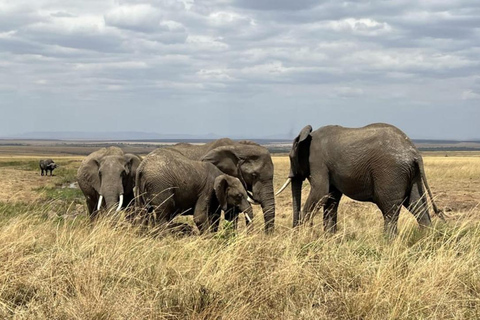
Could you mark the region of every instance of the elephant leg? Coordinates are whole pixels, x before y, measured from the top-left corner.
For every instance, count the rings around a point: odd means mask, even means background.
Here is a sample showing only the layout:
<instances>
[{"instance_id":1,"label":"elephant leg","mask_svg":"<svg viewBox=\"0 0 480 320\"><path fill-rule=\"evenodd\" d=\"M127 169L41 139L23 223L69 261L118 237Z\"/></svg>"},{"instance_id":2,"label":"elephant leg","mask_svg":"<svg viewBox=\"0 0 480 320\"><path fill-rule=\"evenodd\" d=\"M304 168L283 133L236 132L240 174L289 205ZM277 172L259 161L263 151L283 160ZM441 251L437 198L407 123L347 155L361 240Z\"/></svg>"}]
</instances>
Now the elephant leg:
<instances>
[{"instance_id":1,"label":"elephant leg","mask_svg":"<svg viewBox=\"0 0 480 320\"><path fill-rule=\"evenodd\" d=\"M431 221L430 216L428 212L428 206L422 182L420 176L416 177L414 182L409 196L404 204L407 209L414 215L418 222L421 227L427 227L431 226Z\"/></svg>"},{"instance_id":2,"label":"elephant leg","mask_svg":"<svg viewBox=\"0 0 480 320\"><path fill-rule=\"evenodd\" d=\"M325 232L335 233L337 228L337 213L340 200L343 194L334 187L332 185L330 189L330 194L324 206L324 210L323 223Z\"/></svg>"},{"instance_id":3,"label":"elephant leg","mask_svg":"<svg viewBox=\"0 0 480 320\"><path fill-rule=\"evenodd\" d=\"M153 210L147 216L148 224L160 227L161 228L168 228L171 221L176 217L178 213L176 209L175 201L171 195L165 195L165 198L155 199L156 205L153 205Z\"/></svg>"},{"instance_id":4,"label":"elephant leg","mask_svg":"<svg viewBox=\"0 0 480 320\"><path fill-rule=\"evenodd\" d=\"M387 201L389 202L384 202L377 204L382 212L384 219L384 231L388 238L394 238L398 233L397 229L398 219L402 204L402 201L396 201L398 202L391 201Z\"/></svg>"},{"instance_id":5,"label":"elephant leg","mask_svg":"<svg viewBox=\"0 0 480 320\"><path fill-rule=\"evenodd\" d=\"M309 221L311 226L313 225L313 216L325 203L327 201L329 189L328 180L324 179L319 179L323 181L314 180L310 180L311 188L309 195L305 203L303 210L302 219L302 223Z\"/></svg>"},{"instance_id":6,"label":"elephant leg","mask_svg":"<svg viewBox=\"0 0 480 320\"><path fill-rule=\"evenodd\" d=\"M219 227L221 215L218 209L214 212L212 212L208 214L209 220L210 230L213 232L217 232Z\"/></svg>"},{"instance_id":7,"label":"elephant leg","mask_svg":"<svg viewBox=\"0 0 480 320\"><path fill-rule=\"evenodd\" d=\"M98 217L98 215L100 211L96 209L96 204L94 204L93 208L89 215L90 221L91 223L95 222Z\"/></svg>"},{"instance_id":8,"label":"elephant leg","mask_svg":"<svg viewBox=\"0 0 480 320\"><path fill-rule=\"evenodd\" d=\"M93 223L96 219L98 213L97 206L98 201L98 197L94 195L95 196L87 196L86 199L87 208L89 217L91 222Z\"/></svg>"},{"instance_id":9,"label":"elephant leg","mask_svg":"<svg viewBox=\"0 0 480 320\"><path fill-rule=\"evenodd\" d=\"M44 176L44 171L45 170L41 169L41 176Z\"/></svg>"},{"instance_id":10,"label":"elephant leg","mask_svg":"<svg viewBox=\"0 0 480 320\"><path fill-rule=\"evenodd\" d=\"M86 202L87 206L87 208L89 216L91 216L94 211L96 208L96 201L92 200L94 199L87 198Z\"/></svg>"},{"instance_id":11,"label":"elephant leg","mask_svg":"<svg viewBox=\"0 0 480 320\"><path fill-rule=\"evenodd\" d=\"M94 209L94 210L89 216L91 224L92 223L94 223L98 217L99 210Z\"/></svg>"},{"instance_id":12,"label":"elephant leg","mask_svg":"<svg viewBox=\"0 0 480 320\"><path fill-rule=\"evenodd\" d=\"M204 199L198 199L194 209L194 214L193 216L194 222L202 235L204 233L210 228L208 213L209 212L208 207L208 200Z\"/></svg>"}]
</instances>

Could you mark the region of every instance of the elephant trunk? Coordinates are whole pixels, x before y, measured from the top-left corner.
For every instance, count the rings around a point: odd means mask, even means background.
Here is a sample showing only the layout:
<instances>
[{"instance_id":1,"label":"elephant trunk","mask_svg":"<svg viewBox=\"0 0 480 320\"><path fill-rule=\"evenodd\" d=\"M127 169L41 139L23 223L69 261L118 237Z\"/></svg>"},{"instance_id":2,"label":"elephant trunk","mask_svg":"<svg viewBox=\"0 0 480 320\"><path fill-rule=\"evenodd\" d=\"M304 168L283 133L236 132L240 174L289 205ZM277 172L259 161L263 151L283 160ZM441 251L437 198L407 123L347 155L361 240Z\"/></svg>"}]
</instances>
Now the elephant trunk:
<instances>
[{"instance_id":1,"label":"elephant trunk","mask_svg":"<svg viewBox=\"0 0 480 320\"><path fill-rule=\"evenodd\" d=\"M273 196L273 192L272 191L272 196L267 199L262 201L261 204L262 210L264 215L265 225L265 231L268 235L269 234L273 233L274 229L275 219L275 200Z\"/></svg>"},{"instance_id":2,"label":"elephant trunk","mask_svg":"<svg viewBox=\"0 0 480 320\"><path fill-rule=\"evenodd\" d=\"M239 207L240 211L244 213L246 221L246 225L249 231L251 231L253 228L253 224L252 224L254 216L252 206L247 202L246 202Z\"/></svg>"},{"instance_id":3,"label":"elephant trunk","mask_svg":"<svg viewBox=\"0 0 480 320\"><path fill-rule=\"evenodd\" d=\"M115 193L108 193L104 195L105 203L107 210L112 210L114 207L116 211L120 211L123 205L123 201L124 197L123 192L121 193L113 192Z\"/></svg>"},{"instance_id":4,"label":"elephant trunk","mask_svg":"<svg viewBox=\"0 0 480 320\"><path fill-rule=\"evenodd\" d=\"M268 181L270 182L254 184L253 189L253 194L255 198L260 204L263 212L265 224L265 233L269 234L273 233L274 229L275 219L275 201L273 183L272 181Z\"/></svg>"},{"instance_id":5,"label":"elephant trunk","mask_svg":"<svg viewBox=\"0 0 480 320\"><path fill-rule=\"evenodd\" d=\"M291 183L292 187L293 210L293 227L294 227L298 226L300 221L299 217L300 217L301 196L302 186L303 180L297 178L293 178Z\"/></svg>"}]
</instances>

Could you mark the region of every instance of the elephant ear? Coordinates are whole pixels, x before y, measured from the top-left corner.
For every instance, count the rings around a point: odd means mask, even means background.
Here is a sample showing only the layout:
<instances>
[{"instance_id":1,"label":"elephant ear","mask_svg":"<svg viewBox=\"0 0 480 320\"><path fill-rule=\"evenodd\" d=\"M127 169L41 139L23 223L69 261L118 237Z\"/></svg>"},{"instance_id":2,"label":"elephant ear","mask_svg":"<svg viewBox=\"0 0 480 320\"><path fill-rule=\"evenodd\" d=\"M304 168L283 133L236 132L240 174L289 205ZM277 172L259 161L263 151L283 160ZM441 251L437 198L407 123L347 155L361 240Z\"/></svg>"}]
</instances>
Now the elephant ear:
<instances>
[{"instance_id":1,"label":"elephant ear","mask_svg":"<svg viewBox=\"0 0 480 320\"><path fill-rule=\"evenodd\" d=\"M224 173L237 177L239 176L239 163L241 160L241 156L239 153L239 149L235 146L222 146L214 149L209 152L203 157L202 157L201 161L209 162L213 164Z\"/></svg>"},{"instance_id":2,"label":"elephant ear","mask_svg":"<svg viewBox=\"0 0 480 320\"><path fill-rule=\"evenodd\" d=\"M227 180L225 175L221 175L217 177L216 178L214 182L214 188L215 194L223 211L227 211L227 195L226 193L228 185Z\"/></svg>"},{"instance_id":3,"label":"elephant ear","mask_svg":"<svg viewBox=\"0 0 480 320\"><path fill-rule=\"evenodd\" d=\"M133 154L127 153L129 154L125 154L124 156L126 163L126 169L128 170L128 174L134 178L138 167L140 164L142 160L139 156Z\"/></svg>"},{"instance_id":4,"label":"elephant ear","mask_svg":"<svg viewBox=\"0 0 480 320\"><path fill-rule=\"evenodd\" d=\"M81 170L81 179L84 181L91 187L99 194L100 194L101 181L100 178L99 173L100 163L98 159L92 158L82 165Z\"/></svg>"},{"instance_id":5,"label":"elephant ear","mask_svg":"<svg viewBox=\"0 0 480 320\"><path fill-rule=\"evenodd\" d=\"M289 155L291 164L290 178L300 178L304 179L310 174L309 163L309 157L311 137L312 127L308 125L302 129L298 136L294 139L291 151Z\"/></svg>"}]
</instances>

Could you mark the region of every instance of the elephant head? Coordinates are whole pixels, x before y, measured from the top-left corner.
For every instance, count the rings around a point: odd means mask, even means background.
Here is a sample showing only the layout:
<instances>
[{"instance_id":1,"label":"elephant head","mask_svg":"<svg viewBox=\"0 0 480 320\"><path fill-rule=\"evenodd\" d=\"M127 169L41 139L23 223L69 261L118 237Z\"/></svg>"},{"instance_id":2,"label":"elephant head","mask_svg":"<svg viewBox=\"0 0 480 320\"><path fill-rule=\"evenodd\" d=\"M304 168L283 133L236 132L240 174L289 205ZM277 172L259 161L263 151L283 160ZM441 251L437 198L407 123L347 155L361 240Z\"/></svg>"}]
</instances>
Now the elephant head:
<instances>
[{"instance_id":1,"label":"elephant head","mask_svg":"<svg viewBox=\"0 0 480 320\"><path fill-rule=\"evenodd\" d=\"M214 186L215 195L222 209L225 213L225 219L232 221L237 217L233 216L239 212L243 212L247 220L247 226L253 219L253 210L249 202L247 193L239 179L228 175L220 175L215 179Z\"/></svg>"},{"instance_id":2,"label":"elephant head","mask_svg":"<svg viewBox=\"0 0 480 320\"><path fill-rule=\"evenodd\" d=\"M273 184L273 177L274 169L272 160L269 151L265 148L255 144L249 143L239 143L234 145L218 147L212 150L203 157L202 161L211 162L223 172L227 174L238 178L252 199L261 205L264 216L266 232L273 232L275 215L275 202Z\"/></svg>"},{"instance_id":3,"label":"elephant head","mask_svg":"<svg viewBox=\"0 0 480 320\"><path fill-rule=\"evenodd\" d=\"M90 184L99 196L97 207L98 211L104 204L108 210L118 203L117 212L126 205L124 202L124 194L132 194L135 181L135 176L136 170L141 161L140 158L132 154L126 154L124 155L110 155L100 158L91 158L84 166L85 174Z\"/></svg>"}]
</instances>

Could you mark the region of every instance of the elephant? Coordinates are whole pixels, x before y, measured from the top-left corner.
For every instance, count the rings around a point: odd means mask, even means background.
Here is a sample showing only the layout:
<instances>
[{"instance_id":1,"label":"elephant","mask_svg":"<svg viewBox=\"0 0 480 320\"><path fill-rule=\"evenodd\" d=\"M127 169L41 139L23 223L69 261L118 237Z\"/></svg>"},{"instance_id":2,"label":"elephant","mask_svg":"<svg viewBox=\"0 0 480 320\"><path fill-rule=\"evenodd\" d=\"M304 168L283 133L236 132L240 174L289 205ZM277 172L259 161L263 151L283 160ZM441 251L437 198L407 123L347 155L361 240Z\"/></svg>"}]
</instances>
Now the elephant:
<instances>
[{"instance_id":1,"label":"elephant","mask_svg":"<svg viewBox=\"0 0 480 320\"><path fill-rule=\"evenodd\" d=\"M293 227L310 220L315 210L323 206L323 223L325 231L335 233L337 226L337 211L340 200L343 194L355 200L375 203L382 212L384 219L384 232L393 238L397 233L397 224L401 206L406 207L415 217L421 227L429 227L431 223L424 188L428 191L435 214L445 221L445 216L437 207L426 178L422 157L419 151L405 133L391 124L375 123L359 128L349 128L336 125L325 126L313 131L311 125L305 126L294 140L289 156L290 160L290 174L285 184L277 194L283 191L291 181L293 204ZM306 179L310 181L311 189L300 216L302 182Z\"/></svg>"},{"instance_id":2,"label":"elephant","mask_svg":"<svg viewBox=\"0 0 480 320\"><path fill-rule=\"evenodd\" d=\"M237 208L237 212L244 212L247 219L247 226L251 231L251 222L253 218L253 210L249 202L247 193L239 179L225 174L211 163L188 159L176 150L165 149L158 149L146 156L138 168L136 176L136 203L137 211L145 207L150 208L148 216L153 218L153 222L158 225L165 225L174 219L178 214L193 215L194 221L200 232L204 233L208 230L217 231L218 223L221 209L228 213L230 208ZM234 221L236 227L237 215L229 217Z\"/></svg>"},{"instance_id":3,"label":"elephant","mask_svg":"<svg viewBox=\"0 0 480 320\"><path fill-rule=\"evenodd\" d=\"M109 209L118 203L117 211L126 208L134 199L134 187L136 171L142 159L138 156L133 154L125 154L119 147L107 147L96 151L87 156L82 162L77 172L77 180L80 188L85 196L90 218L93 221L102 207Z\"/></svg>"},{"instance_id":4,"label":"elephant","mask_svg":"<svg viewBox=\"0 0 480 320\"><path fill-rule=\"evenodd\" d=\"M41 170L41 176L44 176L44 171L46 176L48 175L48 171L50 171L50 176L54 175L53 174L53 170L59 166L51 159L43 159L39 161L39 165Z\"/></svg>"},{"instance_id":5,"label":"elephant","mask_svg":"<svg viewBox=\"0 0 480 320\"><path fill-rule=\"evenodd\" d=\"M265 222L265 233L272 233L274 230L275 218L275 201L273 185L274 166L269 151L264 147L250 141L240 141L236 142L227 138L223 138L201 145L196 145L185 143L177 144L169 148L176 150L181 153L189 159L209 162L213 164L224 173L238 178L244 186L250 198L261 205Z\"/></svg>"}]
</instances>

